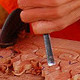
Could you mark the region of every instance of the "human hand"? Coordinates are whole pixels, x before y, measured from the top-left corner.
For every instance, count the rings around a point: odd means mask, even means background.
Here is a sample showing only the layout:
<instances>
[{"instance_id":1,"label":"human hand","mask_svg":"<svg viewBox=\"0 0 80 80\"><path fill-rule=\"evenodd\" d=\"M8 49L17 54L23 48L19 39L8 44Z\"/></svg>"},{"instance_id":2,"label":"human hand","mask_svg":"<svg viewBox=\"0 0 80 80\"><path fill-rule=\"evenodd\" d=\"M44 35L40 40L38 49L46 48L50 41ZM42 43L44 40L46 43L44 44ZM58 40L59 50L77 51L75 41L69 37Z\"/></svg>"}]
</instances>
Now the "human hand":
<instances>
[{"instance_id":1,"label":"human hand","mask_svg":"<svg viewBox=\"0 0 80 80\"><path fill-rule=\"evenodd\" d=\"M65 28L75 22L80 19L80 0L18 0L19 7L24 10L21 12L21 17L22 21L27 23L31 23L33 30L35 34L41 34L50 33L52 32L61 30Z\"/></svg>"}]
</instances>

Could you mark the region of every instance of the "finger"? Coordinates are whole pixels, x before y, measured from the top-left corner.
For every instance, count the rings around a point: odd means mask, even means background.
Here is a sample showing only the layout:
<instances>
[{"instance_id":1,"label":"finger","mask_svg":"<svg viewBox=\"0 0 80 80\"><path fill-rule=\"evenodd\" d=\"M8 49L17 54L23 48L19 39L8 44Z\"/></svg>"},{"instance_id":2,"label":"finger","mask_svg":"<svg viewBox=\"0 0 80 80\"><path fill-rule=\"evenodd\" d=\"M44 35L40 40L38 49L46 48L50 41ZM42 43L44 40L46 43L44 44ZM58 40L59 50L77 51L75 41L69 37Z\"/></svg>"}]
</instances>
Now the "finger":
<instances>
[{"instance_id":1,"label":"finger","mask_svg":"<svg viewBox=\"0 0 80 80\"><path fill-rule=\"evenodd\" d=\"M31 24L33 29L33 32L36 34L40 34L51 33L52 32L61 30L72 24L80 19L80 8L78 8L78 9L74 11L68 15L62 18L52 21L41 21L35 22Z\"/></svg>"},{"instance_id":2,"label":"finger","mask_svg":"<svg viewBox=\"0 0 80 80\"><path fill-rule=\"evenodd\" d=\"M69 3L63 5L59 7L53 8L55 7L51 8L37 8L33 9L25 10L21 12L21 18L23 22L32 22L40 20L53 20L53 19L62 17L68 14L77 8L80 7L80 0L76 0L78 1L73 1Z\"/></svg>"},{"instance_id":3,"label":"finger","mask_svg":"<svg viewBox=\"0 0 80 80\"><path fill-rule=\"evenodd\" d=\"M65 3L72 1L74 0L18 0L19 7L23 9L31 8L36 7L45 7L58 6Z\"/></svg>"}]
</instances>

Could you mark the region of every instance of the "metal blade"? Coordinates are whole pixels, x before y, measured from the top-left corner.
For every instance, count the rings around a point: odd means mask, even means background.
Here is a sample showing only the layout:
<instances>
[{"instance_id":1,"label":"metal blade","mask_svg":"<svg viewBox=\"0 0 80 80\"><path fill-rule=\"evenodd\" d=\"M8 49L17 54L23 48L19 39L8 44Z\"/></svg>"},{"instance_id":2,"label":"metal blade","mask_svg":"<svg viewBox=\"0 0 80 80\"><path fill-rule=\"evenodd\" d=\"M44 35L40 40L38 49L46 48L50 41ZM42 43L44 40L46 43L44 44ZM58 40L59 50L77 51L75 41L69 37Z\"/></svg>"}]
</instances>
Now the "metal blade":
<instances>
[{"instance_id":1,"label":"metal blade","mask_svg":"<svg viewBox=\"0 0 80 80\"><path fill-rule=\"evenodd\" d=\"M48 65L51 66L55 65L54 59L51 46L50 40L50 36L47 34L42 35L44 36L44 40L45 44L46 52L47 57Z\"/></svg>"}]
</instances>

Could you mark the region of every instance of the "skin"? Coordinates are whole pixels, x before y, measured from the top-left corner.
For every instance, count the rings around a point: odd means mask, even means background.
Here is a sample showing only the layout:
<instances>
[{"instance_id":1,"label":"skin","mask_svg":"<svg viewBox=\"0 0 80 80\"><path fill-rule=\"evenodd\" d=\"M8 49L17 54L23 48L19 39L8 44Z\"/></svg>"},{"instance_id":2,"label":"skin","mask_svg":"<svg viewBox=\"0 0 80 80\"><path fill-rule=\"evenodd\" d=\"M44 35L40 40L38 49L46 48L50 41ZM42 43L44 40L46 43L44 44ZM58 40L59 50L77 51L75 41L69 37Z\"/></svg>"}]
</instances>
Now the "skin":
<instances>
[{"instance_id":1,"label":"skin","mask_svg":"<svg viewBox=\"0 0 80 80\"><path fill-rule=\"evenodd\" d=\"M27 23L31 23L33 30L34 33L37 34L42 34L49 33L61 30L72 24L80 19L80 0L18 0L19 8L23 9L23 10L20 15L23 22Z\"/></svg>"}]
</instances>

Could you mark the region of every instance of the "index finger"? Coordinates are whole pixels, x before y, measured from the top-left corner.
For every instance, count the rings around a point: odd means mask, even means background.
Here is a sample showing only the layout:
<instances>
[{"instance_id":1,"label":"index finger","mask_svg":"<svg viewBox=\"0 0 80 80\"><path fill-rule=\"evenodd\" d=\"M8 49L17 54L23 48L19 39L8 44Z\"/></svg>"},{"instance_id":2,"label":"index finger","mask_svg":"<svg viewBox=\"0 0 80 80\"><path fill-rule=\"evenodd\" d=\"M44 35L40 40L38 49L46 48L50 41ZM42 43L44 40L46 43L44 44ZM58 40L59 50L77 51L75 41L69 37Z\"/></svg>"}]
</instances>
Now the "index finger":
<instances>
[{"instance_id":1,"label":"index finger","mask_svg":"<svg viewBox=\"0 0 80 80\"><path fill-rule=\"evenodd\" d=\"M34 8L37 7L37 8L44 7L53 7L61 5L67 3L71 1L74 1L72 0L18 0L18 2L19 8L24 9Z\"/></svg>"}]
</instances>

